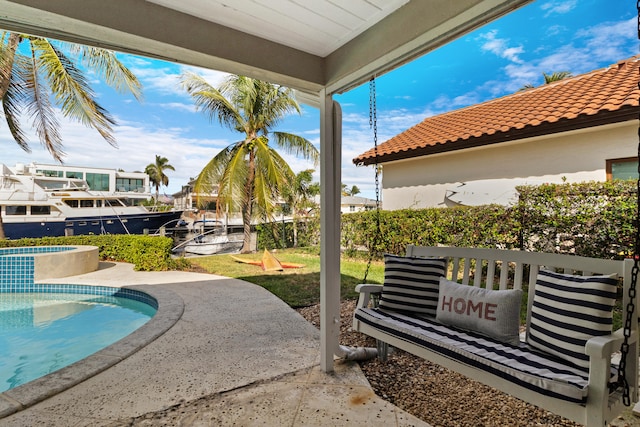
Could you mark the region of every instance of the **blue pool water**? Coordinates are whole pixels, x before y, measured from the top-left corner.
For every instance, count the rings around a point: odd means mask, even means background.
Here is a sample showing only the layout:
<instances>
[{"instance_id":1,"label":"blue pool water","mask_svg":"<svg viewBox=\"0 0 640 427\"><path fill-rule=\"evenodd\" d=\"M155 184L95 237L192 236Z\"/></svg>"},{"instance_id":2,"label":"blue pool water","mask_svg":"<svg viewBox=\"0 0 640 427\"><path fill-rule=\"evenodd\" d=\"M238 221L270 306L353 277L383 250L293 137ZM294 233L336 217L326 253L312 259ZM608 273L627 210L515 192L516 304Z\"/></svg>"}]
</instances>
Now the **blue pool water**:
<instances>
[{"instance_id":1,"label":"blue pool water","mask_svg":"<svg viewBox=\"0 0 640 427\"><path fill-rule=\"evenodd\" d=\"M64 286L56 285L55 289L48 288L46 293L38 292L0 292L0 393L50 373L86 357L126 336L144 324L155 314L156 308L142 301L151 299L144 293L127 290L126 294L132 294L135 299L117 296L118 290L99 287L103 294L92 289L93 294L76 293L87 287L69 286L74 293L49 293L52 291L63 292Z\"/></svg>"}]
</instances>

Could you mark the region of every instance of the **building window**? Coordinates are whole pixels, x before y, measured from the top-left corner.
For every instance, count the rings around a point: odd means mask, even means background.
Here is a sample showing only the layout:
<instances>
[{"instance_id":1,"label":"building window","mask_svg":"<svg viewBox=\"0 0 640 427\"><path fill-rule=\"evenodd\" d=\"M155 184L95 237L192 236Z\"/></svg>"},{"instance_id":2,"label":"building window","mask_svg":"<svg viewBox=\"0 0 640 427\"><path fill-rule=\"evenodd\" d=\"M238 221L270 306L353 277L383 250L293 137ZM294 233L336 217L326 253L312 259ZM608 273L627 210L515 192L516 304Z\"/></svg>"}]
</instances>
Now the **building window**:
<instances>
[{"instance_id":1,"label":"building window","mask_svg":"<svg viewBox=\"0 0 640 427\"><path fill-rule=\"evenodd\" d=\"M606 161L606 169L607 181L620 180L638 179L638 157L630 157L628 158L611 159Z\"/></svg>"},{"instance_id":2,"label":"building window","mask_svg":"<svg viewBox=\"0 0 640 427\"><path fill-rule=\"evenodd\" d=\"M46 177L63 177L63 171L49 170L36 170L36 173L39 173Z\"/></svg>"},{"instance_id":3,"label":"building window","mask_svg":"<svg viewBox=\"0 0 640 427\"><path fill-rule=\"evenodd\" d=\"M355 212L356 210L356 206L352 205L350 205L349 208L350 212Z\"/></svg>"},{"instance_id":4,"label":"building window","mask_svg":"<svg viewBox=\"0 0 640 427\"><path fill-rule=\"evenodd\" d=\"M26 215L27 210L26 206L22 206L8 205L5 209L6 215Z\"/></svg>"},{"instance_id":5,"label":"building window","mask_svg":"<svg viewBox=\"0 0 640 427\"><path fill-rule=\"evenodd\" d=\"M66 178L77 179L84 179L83 172L77 171L66 171Z\"/></svg>"},{"instance_id":6,"label":"building window","mask_svg":"<svg viewBox=\"0 0 640 427\"><path fill-rule=\"evenodd\" d=\"M107 174L92 173L86 172L86 181L88 185L90 190L97 191L109 191L109 175Z\"/></svg>"},{"instance_id":7,"label":"building window","mask_svg":"<svg viewBox=\"0 0 640 427\"><path fill-rule=\"evenodd\" d=\"M50 213L50 206L41 206L33 205L35 206L31 206L31 214L34 215L49 215Z\"/></svg>"},{"instance_id":8,"label":"building window","mask_svg":"<svg viewBox=\"0 0 640 427\"><path fill-rule=\"evenodd\" d=\"M116 178L116 191L121 192L140 192L140 193L144 192L144 180L142 179Z\"/></svg>"}]
</instances>

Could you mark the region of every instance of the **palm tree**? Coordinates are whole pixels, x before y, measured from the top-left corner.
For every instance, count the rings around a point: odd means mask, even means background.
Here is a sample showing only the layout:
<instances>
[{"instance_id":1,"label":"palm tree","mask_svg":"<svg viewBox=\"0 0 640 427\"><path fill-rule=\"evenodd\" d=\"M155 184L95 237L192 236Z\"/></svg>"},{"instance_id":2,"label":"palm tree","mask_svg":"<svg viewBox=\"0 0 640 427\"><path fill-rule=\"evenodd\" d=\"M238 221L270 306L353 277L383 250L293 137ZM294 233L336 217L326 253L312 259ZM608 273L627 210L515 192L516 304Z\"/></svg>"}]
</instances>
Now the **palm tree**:
<instances>
[{"instance_id":1,"label":"palm tree","mask_svg":"<svg viewBox=\"0 0 640 427\"><path fill-rule=\"evenodd\" d=\"M96 96L84 74L75 64L79 63L103 78L104 81L119 92L127 91L133 94L137 99L141 99L141 85L135 76L118 60L113 52L102 49L73 44L55 43L44 38L4 31L0 31L0 101L8 128L16 143L25 151L30 152L29 145L19 120L25 117L31 118L38 137L56 161L62 162L63 146L59 128L52 102L60 108L62 115L94 129L111 145L116 146L116 142L112 134L112 127L116 122L104 108L95 101ZM0 239L5 237L0 215ZM25 49L18 49L23 42Z\"/></svg>"},{"instance_id":2,"label":"palm tree","mask_svg":"<svg viewBox=\"0 0 640 427\"><path fill-rule=\"evenodd\" d=\"M360 188L355 185L354 185L350 188L348 188L346 184L342 184L342 196L355 196L360 193Z\"/></svg>"},{"instance_id":3,"label":"palm tree","mask_svg":"<svg viewBox=\"0 0 640 427\"><path fill-rule=\"evenodd\" d=\"M251 221L252 217L272 218L279 190L293 183L294 174L290 167L270 143L270 136L275 145L287 153L301 156L317 163L319 156L317 149L305 138L290 133L271 131L290 112L301 112L291 89L242 76L231 75L216 89L197 74L187 73L182 76L182 85L192 97L198 109L202 110L212 120L217 119L221 125L244 134L243 139L224 148L206 165L196 178L194 189L199 194L209 194L215 185L219 185L217 209L227 212L241 211L244 231L244 241L241 253L251 252Z\"/></svg>"},{"instance_id":4,"label":"palm tree","mask_svg":"<svg viewBox=\"0 0 640 427\"><path fill-rule=\"evenodd\" d=\"M544 84L548 84L568 78L573 77L572 73L568 71L562 71L560 72L555 72L551 74L547 74L543 72ZM523 86L520 90L524 90L536 87L530 83Z\"/></svg>"},{"instance_id":5,"label":"palm tree","mask_svg":"<svg viewBox=\"0 0 640 427\"><path fill-rule=\"evenodd\" d=\"M311 199L320 193L320 186L312 184L312 179L313 169L308 169L300 172L296 175L291 185L284 187L282 192L282 196L291 210L293 230L293 246L298 247L298 221L301 216L308 217L308 212L316 203Z\"/></svg>"},{"instance_id":6,"label":"palm tree","mask_svg":"<svg viewBox=\"0 0 640 427\"><path fill-rule=\"evenodd\" d=\"M155 202L158 203L159 193L159 189L161 185L168 186L169 182L169 177L163 172L166 170L170 170L175 171L174 167L168 163L168 159L159 155L155 155L155 162L150 164L145 167L145 172L149 177L150 182L155 186L156 193L155 198Z\"/></svg>"}]
</instances>

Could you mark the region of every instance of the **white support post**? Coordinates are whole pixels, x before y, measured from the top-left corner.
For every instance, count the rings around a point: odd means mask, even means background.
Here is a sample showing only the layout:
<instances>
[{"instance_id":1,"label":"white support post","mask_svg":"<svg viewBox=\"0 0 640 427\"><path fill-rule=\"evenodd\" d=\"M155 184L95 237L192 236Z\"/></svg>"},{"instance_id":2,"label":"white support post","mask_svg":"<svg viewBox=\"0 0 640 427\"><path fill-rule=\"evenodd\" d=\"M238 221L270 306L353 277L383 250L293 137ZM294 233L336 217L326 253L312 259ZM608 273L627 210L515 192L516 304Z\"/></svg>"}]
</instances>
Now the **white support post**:
<instances>
[{"instance_id":1,"label":"white support post","mask_svg":"<svg viewBox=\"0 0 640 427\"><path fill-rule=\"evenodd\" d=\"M321 341L321 368L325 373L334 371L333 358L338 351L339 343L340 321L340 229L341 171L341 152L342 120L340 107L324 89L320 93L320 155L321 159L320 170L321 192L321 251L320 294L321 314L320 319Z\"/></svg>"}]
</instances>

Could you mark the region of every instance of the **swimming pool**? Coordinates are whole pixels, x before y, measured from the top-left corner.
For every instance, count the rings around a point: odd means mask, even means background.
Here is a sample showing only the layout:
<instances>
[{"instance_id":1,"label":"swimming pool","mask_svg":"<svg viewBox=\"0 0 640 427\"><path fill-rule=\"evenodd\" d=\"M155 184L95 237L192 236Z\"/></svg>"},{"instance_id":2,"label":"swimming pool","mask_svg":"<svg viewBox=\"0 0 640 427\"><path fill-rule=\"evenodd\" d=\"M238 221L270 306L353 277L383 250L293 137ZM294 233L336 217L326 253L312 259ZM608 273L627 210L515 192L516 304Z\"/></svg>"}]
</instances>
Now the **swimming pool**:
<instances>
[{"instance_id":1,"label":"swimming pool","mask_svg":"<svg viewBox=\"0 0 640 427\"><path fill-rule=\"evenodd\" d=\"M100 286L31 284L22 288L22 292L0 292L0 379L0 393L60 369L88 356L132 333L150 320L158 308L158 301L146 293L131 289Z\"/></svg>"}]
</instances>

